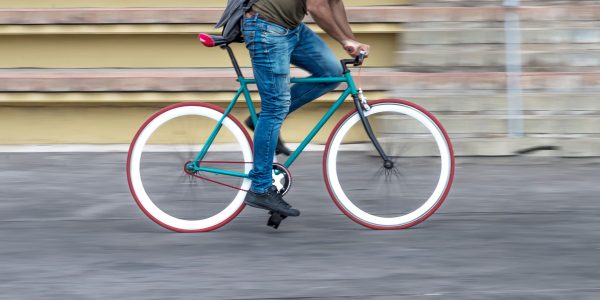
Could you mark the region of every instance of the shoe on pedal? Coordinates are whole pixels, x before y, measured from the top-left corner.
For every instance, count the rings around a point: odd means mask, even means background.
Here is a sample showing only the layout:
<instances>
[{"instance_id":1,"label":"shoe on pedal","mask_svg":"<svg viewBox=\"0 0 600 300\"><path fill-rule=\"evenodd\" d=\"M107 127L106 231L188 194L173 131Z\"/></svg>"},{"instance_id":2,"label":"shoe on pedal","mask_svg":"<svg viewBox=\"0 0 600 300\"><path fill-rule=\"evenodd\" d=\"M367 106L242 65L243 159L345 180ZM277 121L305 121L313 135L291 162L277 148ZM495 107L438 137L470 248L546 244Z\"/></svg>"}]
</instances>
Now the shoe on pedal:
<instances>
[{"instance_id":1,"label":"shoe on pedal","mask_svg":"<svg viewBox=\"0 0 600 300\"><path fill-rule=\"evenodd\" d=\"M262 209L267 210L272 212L276 212L284 216L291 216L295 217L300 215L300 211L291 207L291 205L283 200L283 198L275 186L271 186L266 193L260 194L249 191L244 201L248 205L253 207Z\"/></svg>"},{"instance_id":2,"label":"shoe on pedal","mask_svg":"<svg viewBox=\"0 0 600 300\"><path fill-rule=\"evenodd\" d=\"M290 149L285 146L285 144L281 138L279 136L276 148L276 155L278 155L282 154L286 156L290 156L292 152ZM244 122L247 127L253 131L254 131L255 127L251 117L248 117Z\"/></svg>"}]
</instances>

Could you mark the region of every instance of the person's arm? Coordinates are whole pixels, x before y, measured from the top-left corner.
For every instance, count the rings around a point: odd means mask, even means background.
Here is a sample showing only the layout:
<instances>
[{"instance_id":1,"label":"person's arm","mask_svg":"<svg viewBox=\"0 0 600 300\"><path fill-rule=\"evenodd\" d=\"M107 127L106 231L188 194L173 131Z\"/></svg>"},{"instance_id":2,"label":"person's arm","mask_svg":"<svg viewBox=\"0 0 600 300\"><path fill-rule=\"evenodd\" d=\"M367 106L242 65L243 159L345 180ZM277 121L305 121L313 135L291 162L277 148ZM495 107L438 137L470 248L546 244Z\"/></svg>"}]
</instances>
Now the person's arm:
<instances>
[{"instance_id":1,"label":"person's arm","mask_svg":"<svg viewBox=\"0 0 600 300\"><path fill-rule=\"evenodd\" d=\"M333 15L333 11L330 5L329 0L307 0L307 9L310 14L315 21L324 31L341 44L343 45L345 41L351 38L345 34L343 30L337 24Z\"/></svg>"},{"instance_id":2,"label":"person's arm","mask_svg":"<svg viewBox=\"0 0 600 300\"><path fill-rule=\"evenodd\" d=\"M345 26L340 26L336 21L334 9L331 5L330 1L337 1L341 2L341 0L307 0L307 9L319 27L321 27L324 31L341 44L344 48L351 56L356 57L362 50L368 53L370 46L356 41L355 41L346 17L345 16L345 11L340 13L339 8L344 9L342 4L341 8L339 4L335 4L338 16L338 19L344 18ZM344 17L339 17L343 14ZM344 27L348 27L345 30ZM347 34L348 31L351 34Z\"/></svg>"},{"instance_id":3,"label":"person's arm","mask_svg":"<svg viewBox=\"0 0 600 300\"><path fill-rule=\"evenodd\" d=\"M353 40L357 40L356 39L349 23L346 12L344 4L342 0L329 0L329 2L333 12L333 16L336 23L339 26L346 36Z\"/></svg>"}]
</instances>

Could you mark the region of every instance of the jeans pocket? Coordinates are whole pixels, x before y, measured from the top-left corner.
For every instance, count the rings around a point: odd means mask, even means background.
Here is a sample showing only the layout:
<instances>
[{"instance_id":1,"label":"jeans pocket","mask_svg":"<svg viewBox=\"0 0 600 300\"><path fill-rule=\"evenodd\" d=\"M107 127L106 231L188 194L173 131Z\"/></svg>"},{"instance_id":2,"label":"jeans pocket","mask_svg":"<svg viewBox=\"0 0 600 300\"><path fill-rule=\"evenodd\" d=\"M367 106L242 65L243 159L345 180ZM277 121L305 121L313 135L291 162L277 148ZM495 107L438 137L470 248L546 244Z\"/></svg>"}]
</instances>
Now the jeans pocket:
<instances>
[{"instance_id":1,"label":"jeans pocket","mask_svg":"<svg viewBox=\"0 0 600 300\"><path fill-rule=\"evenodd\" d=\"M247 49L251 51L251 52L255 50L256 41L255 43L255 41L256 31L250 30L244 30L243 32L243 36L246 46Z\"/></svg>"},{"instance_id":2,"label":"jeans pocket","mask_svg":"<svg viewBox=\"0 0 600 300\"><path fill-rule=\"evenodd\" d=\"M266 23L265 31L270 34L273 35L284 36L288 34L289 30L286 28L272 23L268 23L267 25Z\"/></svg>"}]
</instances>

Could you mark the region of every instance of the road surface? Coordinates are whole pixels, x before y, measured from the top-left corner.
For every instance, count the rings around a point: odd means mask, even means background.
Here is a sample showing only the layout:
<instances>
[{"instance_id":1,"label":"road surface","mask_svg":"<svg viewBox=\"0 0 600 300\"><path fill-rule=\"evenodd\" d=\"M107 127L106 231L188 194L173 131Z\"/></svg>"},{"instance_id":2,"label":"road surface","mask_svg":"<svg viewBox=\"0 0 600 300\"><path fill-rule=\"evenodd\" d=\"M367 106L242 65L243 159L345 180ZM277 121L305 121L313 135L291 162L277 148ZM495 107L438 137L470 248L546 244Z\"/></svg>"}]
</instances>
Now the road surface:
<instances>
[{"instance_id":1,"label":"road surface","mask_svg":"<svg viewBox=\"0 0 600 300\"><path fill-rule=\"evenodd\" d=\"M416 299L600 299L600 159L564 159L533 157L458 159L454 189L443 207L428 221L410 230L381 232L365 229L341 214L331 201L322 182L320 152L305 153L293 169L296 184L287 199L303 211L302 217L286 221L278 231L265 227L266 214L248 207L236 220L215 232L200 234L178 234L167 231L147 219L136 206L128 190L124 169L126 154L119 153L0 153L0 299Z\"/></svg>"}]
</instances>

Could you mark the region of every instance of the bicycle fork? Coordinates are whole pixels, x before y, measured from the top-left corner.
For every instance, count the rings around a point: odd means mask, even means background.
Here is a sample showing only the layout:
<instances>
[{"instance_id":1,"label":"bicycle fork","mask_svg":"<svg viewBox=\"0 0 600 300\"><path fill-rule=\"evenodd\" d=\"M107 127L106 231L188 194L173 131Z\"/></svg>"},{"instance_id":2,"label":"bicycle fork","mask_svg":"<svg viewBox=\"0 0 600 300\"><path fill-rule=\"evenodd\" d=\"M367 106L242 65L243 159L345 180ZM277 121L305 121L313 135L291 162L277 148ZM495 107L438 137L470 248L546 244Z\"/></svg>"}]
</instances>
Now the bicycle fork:
<instances>
[{"instance_id":1,"label":"bicycle fork","mask_svg":"<svg viewBox=\"0 0 600 300\"><path fill-rule=\"evenodd\" d=\"M372 108L368 105L367 100L362 93L362 89L359 89L357 94L352 94L353 99L362 123L364 128L366 132L383 161L383 167L388 170L393 169L394 167L394 163L385 152L383 148L377 139L372 129L372 127L369 121L365 115L365 111L368 111Z\"/></svg>"}]
</instances>

